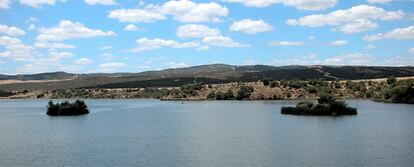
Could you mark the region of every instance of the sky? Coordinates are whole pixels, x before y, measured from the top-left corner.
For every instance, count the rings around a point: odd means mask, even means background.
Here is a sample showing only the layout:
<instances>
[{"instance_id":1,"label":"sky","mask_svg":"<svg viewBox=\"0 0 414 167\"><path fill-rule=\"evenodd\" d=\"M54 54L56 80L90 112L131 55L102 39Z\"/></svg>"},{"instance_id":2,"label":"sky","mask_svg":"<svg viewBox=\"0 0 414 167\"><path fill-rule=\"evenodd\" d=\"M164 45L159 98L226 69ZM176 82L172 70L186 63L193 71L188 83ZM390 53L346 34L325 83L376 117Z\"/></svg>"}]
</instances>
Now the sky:
<instances>
[{"instance_id":1,"label":"sky","mask_svg":"<svg viewBox=\"0 0 414 167\"><path fill-rule=\"evenodd\" d=\"M253 65L258 64L279 66L290 65L358 65L381 66L414 66L414 0L257 0L201 0L197 1L183 0L58 0L0 0L0 74L27 74L60 71L75 73L124 72L136 72L219 63L237 65Z\"/></svg>"}]
</instances>

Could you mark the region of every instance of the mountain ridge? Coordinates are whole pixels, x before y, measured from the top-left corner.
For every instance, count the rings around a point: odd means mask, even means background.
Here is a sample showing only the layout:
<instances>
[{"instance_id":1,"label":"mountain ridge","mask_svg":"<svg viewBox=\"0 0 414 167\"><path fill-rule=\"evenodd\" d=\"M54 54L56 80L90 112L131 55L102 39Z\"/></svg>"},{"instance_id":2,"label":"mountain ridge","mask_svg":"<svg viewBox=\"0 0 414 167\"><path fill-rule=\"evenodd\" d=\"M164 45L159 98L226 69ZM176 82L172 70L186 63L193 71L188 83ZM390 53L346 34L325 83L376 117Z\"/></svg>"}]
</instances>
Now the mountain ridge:
<instances>
[{"instance_id":1,"label":"mountain ridge","mask_svg":"<svg viewBox=\"0 0 414 167\"><path fill-rule=\"evenodd\" d=\"M241 66L222 64L210 64L180 68L172 68L156 71L147 71L136 73L98 73L80 74L61 72L53 72L36 74L20 75L0 75L0 90L51 90L62 89L85 88L120 88L143 87L173 87L188 83L201 82L208 84L236 82L249 82L266 79L285 80L297 79L302 80L314 79L335 80L371 79L384 78L391 76L398 77L405 77L414 76L414 67L410 66L400 67L374 66L329 66L321 65L303 66L299 65L281 66L257 65ZM19 80L15 83L3 82L7 80Z\"/></svg>"}]
</instances>

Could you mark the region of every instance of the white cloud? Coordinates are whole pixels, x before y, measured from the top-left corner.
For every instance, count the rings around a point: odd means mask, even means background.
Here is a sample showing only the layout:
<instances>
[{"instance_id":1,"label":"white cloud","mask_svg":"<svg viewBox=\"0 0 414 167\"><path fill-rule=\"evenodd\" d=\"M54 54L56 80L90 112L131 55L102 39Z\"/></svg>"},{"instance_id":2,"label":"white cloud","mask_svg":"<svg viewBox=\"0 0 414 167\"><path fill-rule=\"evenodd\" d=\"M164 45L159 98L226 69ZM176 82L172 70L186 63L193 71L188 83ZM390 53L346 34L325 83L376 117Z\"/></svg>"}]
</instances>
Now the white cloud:
<instances>
[{"instance_id":1,"label":"white cloud","mask_svg":"<svg viewBox=\"0 0 414 167\"><path fill-rule=\"evenodd\" d=\"M0 24L0 33L3 33L10 36L20 36L25 35L25 31L22 30L22 29L15 27L8 27L10 26Z\"/></svg>"},{"instance_id":2,"label":"white cloud","mask_svg":"<svg viewBox=\"0 0 414 167\"><path fill-rule=\"evenodd\" d=\"M106 32L101 30L95 29L91 29L86 27L81 23L76 22L72 22L68 20L61 20L58 26L49 28L45 28L43 27L39 29L39 34L36 39L39 41L62 41L68 39L86 38L102 36L112 36L117 35L112 31L108 31Z\"/></svg>"},{"instance_id":3,"label":"white cloud","mask_svg":"<svg viewBox=\"0 0 414 167\"><path fill-rule=\"evenodd\" d=\"M414 39L414 26L408 26L410 27L401 28L397 28L391 31L384 33L380 33L373 35L368 35L363 37L363 40L368 41L375 41L385 39Z\"/></svg>"},{"instance_id":4,"label":"white cloud","mask_svg":"<svg viewBox=\"0 0 414 167\"><path fill-rule=\"evenodd\" d=\"M74 61L74 64L79 65L86 65L94 63L92 62L94 61L88 58L83 57L83 58L78 59Z\"/></svg>"},{"instance_id":5,"label":"white cloud","mask_svg":"<svg viewBox=\"0 0 414 167\"><path fill-rule=\"evenodd\" d=\"M0 0L0 8L2 9L6 9L10 8L10 5L11 1L9 0Z\"/></svg>"},{"instance_id":6,"label":"white cloud","mask_svg":"<svg viewBox=\"0 0 414 167\"><path fill-rule=\"evenodd\" d=\"M153 22L159 20L165 20L167 15L173 16L173 19L182 22L219 22L221 17L227 16L228 12L228 9L214 2L204 3L196 3L189 0L172 0L160 5L149 4L142 8L130 9L117 9L109 12L108 18L112 18L117 19L122 22L130 22L134 23L141 22L147 22L145 23Z\"/></svg>"},{"instance_id":7,"label":"white cloud","mask_svg":"<svg viewBox=\"0 0 414 167\"><path fill-rule=\"evenodd\" d=\"M72 57L73 55L73 53L67 52L50 52L49 54L50 58L56 60L60 60Z\"/></svg>"},{"instance_id":8,"label":"white cloud","mask_svg":"<svg viewBox=\"0 0 414 167\"><path fill-rule=\"evenodd\" d=\"M112 48L112 46L107 45L105 46L100 47L97 49L102 50L107 50Z\"/></svg>"},{"instance_id":9,"label":"white cloud","mask_svg":"<svg viewBox=\"0 0 414 167\"><path fill-rule=\"evenodd\" d=\"M188 65L187 64L182 62L180 63L174 62L172 61L165 64L170 68L182 68L190 66Z\"/></svg>"},{"instance_id":10,"label":"white cloud","mask_svg":"<svg viewBox=\"0 0 414 167\"><path fill-rule=\"evenodd\" d=\"M213 36L220 35L220 31L217 29L210 28L204 25L192 24L186 24L188 25L183 25L178 28L177 31L176 35L181 38L202 38L208 36Z\"/></svg>"},{"instance_id":11,"label":"white cloud","mask_svg":"<svg viewBox=\"0 0 414 167\"><path fill-rule=\"evenodd\" d=\"M321 64L321 61L316 59L317 57L317 55L315 54L310 54L310 55L299 57L290 58L282 57L278 56L280 57L274 59L269 63L272 65L279 65L277 66L284 65L310 65Z\"/></svg>"},{"instance_id":12,"label":"white cloud","mask_svg":"<svg viewBox=\"0 0 414 167\"><path fill-rule=\"evenodd\" d=\"M42 42L36 42L34 45L34 47L40 48L55 49L69 49L76 48L74 47L76 46L62 43L49 42L46 42L40 41Z\"/></svg>"},{"instance_id":13,"label":"white cloud","mask_svg":"<svg viewBox=\"0 0 414 167\"><path fill-rule=\"evenodd\" d=\"M234 31L243 32L249 34L255 34L272 30L274 28L269 24L267 23L262 20L254 20L248 19L244 19L242 20L236 21L231 25L229 29L230 31Z\"/></svg>"},{"instance_id":14,"label":"white cloud","mask_svg":"<svg viewBox=\"0 0 414 167\"><path fill-rule=\"evenodd\" d=\"M359 19L352 22L347 23L339 27L338 28L340 32L347 34L351 34L366 31L374 29L378 27L377 23L375 23L369 20L365 19Z\"/></svg>"},{"instance_id":15,"label":"white cloud","mask_svg":"<svg viewBox=\"0 0 414 167\"><path fill-rule=\"evenodd\" d=\"M348 41L346 40L338 40L330 42L326 45L333 46L343 46L348 44Z\"/></svg>"},{"instance_id":16,"label":"white cloud","mask_svg":"<svg viewBox=\"0 0 414 167\"><path fill-rule=\"evenodd\" d=\"M382 62L381 61L381 65L394 66L413 66L414 62L414 56L407 55L409 56L395 56L388 59Z\"/></svg>"},{"instance_id":17,"label":"white cloud","mask_svg":"<svg viewBox=\"0 0 414 167\"><path fill-rule=\"evenodd\" d=\"M370 45L372 44L365 46L364 50L365 49L370 50L371 49L375 49L377 47L374 45Z\"/></svg>"},{"instance_id":18,"label":"white cloud","mask_svg":"<svg viewBox=\"0 0 414 167\"><path fill-rule=\"evenodd\" d=\"M408 51L408 52L410 55L414 55L414 48L410 48Z\"/></svg>"},{"instance_id":19,"label":"white cloud","mask_svg":"<svg viewBox=\"0 0 414 167\"><path fill-rule=\"evenodd\" d=\"M104 61L112 61L114 58L114 56L110 53L103 53L102 56Z\"/></svg>"},{"instance_id":20,"label":"white cloud","mask_svg":"<svg viewBox=\"0 0 414 167\"><path fill-rule=\"evenodd\" d=\"M363 5L359 5L345 10L339 10L326 14L320 14L310 15L296 19L290 19L286 21L287 25L297 26L295 25L312 27L327 26L339 26L340 31L347 33L352 33L364 31L372 29L377 27L376 23L371 22L374 20L384 20L382 21L403 19L405 14L401 11L396 11L388 12L381 8L373 6Z\"/></svg>"},{"instance_id":21,"label":"white cloud","mask_svg":"<svg viewBox=\"0 0 414 167\"><path fill-rule=\"evenodd\" d=\"M16 61L25 61L32 60L33 58L33 47L26 45L23 44L19 39L11 37L5 36L1 36L0 39L0 46L2 46L6 49L2 51L0 51L0 57L3 57L12 59Z\"/></svg>"},{"instance_id":22,"label":"white cloud","mask_svg":"<svg viewBox=\"0 0 414 167\"><path fill-rule=\"evenodd\" d=\"M301 41L272 41L274 42L270 42L269 45L272 46L300 46L305 45L305 42Z\"/></svg>"},{"instance_id":23,"label":"white cloud","mask_svg":"<svg viewBox=\"0 0 414 167\"><path fill-rule=\"evenodd\" d=\"M216 22L220 21L220 17L222 17L227 16L228 12L228 9L214 2L204 3L196 3L189 0L180 0L178 1L172 0L167 2L162 5L162 12L166 14L173 15L174 20L177 20L183 22Z\"/></svg>"},{"instance_id":24,"label":"white cloud","mask_svg":"<svg viewBox=\"0 0 414 167\"><path fill-rule=\"evenodd\" d=\"M36 8L40 8L41 6L46 4L47 5L53 5L55 4L57 0L19 0L19 2L23 5L31 6L32 7Z\"/></svg>"},{"instance_id":25,"label":"white cloud","mask_svg":"<svg viewBox=\"0 0 414 167\"><path fill-rule=\"evenodd\" d=\"M84 0L87 4L91 5L95 5L99 4L104 5L112 5L116 4L116 1L114 0Z\"/></svg>"},{"instance_id":26,"label":"white cloud","mask_svg":"<svg viewBox=\"0 0 414 167\"><path fill-rule=\"evenodd\" d=\"M128 31L140 31L141 29L141 28L133 24L129 24L123 28L125 29L123 30Z\"/></svg>"},{"instance_id":27,"label":"white cloud","mask_svg":"<svg viewBox=\"0 0 414 167\"><path fill-rule=\"evenodd\" d=\"M388 3L394 1L392 0L367 0L368 3Z\"/></svg>"},{"instance_id":28,"label":"white cloud","mask_svg":"<svg viewBox=\"0 0 414 167\"><path fill-rule=\"evenodd\" d=\"M114 62L110 62L112 63L104 63L99 65L100 68L106 69L110 69L117 68L125 67L128 65L124 63Z\"/></svg>"},{"instance_id":29,"label":"white cloud","mask_svg":"<svg viewBox=\"0 0 414 167\"><path fill-rule=\"evenodd\" d=\"M206 46L201 46L196 49L198 51L205 51L210 49L210 47L205 45Z\"/></svg>"},{"instance_id":30,"label":"white cloud","mask_svg":"<svg viewBox=\"0 0 414 167\"><path fill-rule=\"evenodd\" d=\"M351 53L349 54L344 54L337 56L331 57L324 60L323 63L329 65L373 65L375 59L370 54L362 53Z\"/></svg>"},{"instance_id":31,"label":"white cloud","mask_svg":"<svg viewBox=\"0 0 414 167\"><path fill-rule=\"evenodd\" d=\"M219 29L211 28L208 27L204 25L192 24L189 24L181 26L177 29L177 31L176 35L181 38L200 38L202 42L208 45L212 46L233 47L250 47L248 46L250 45L237 42L232 39L231 38L222 36ZM195 49L199 51L207 50L210 48L207 46L202 46L202 47Z\"/></svg>"},{"instance_id":32,"label":"white cloud","mask_svg":"<svg viewBox=\"0 0 414 167\"><path fill-rule=\"evenodd\" d=\"M36 26L34 24L30 24L28 28L26 29L30 31L36 30Z\"/></svg>"},{"instance_id":33,"label":"white cloud","mask_svg":"<svg viewBox=\"0 0 414 167\"><path fill-rule=\"evenodd\" d=\"M286 6L291 6L301 10L320 10L332 7L339 1L337 0L221 0L225 2L240 3L244 4L245 6L254 7L267 7L274 4L282 4Z\"/></svg>"},{"instance_id":34,"label":"white cloud","mask_svg":"<svg viewBox=\"0 0 414 167\"><path fill-rule=\"evenodd\" d=\"M129 22L134 23L141 22L148 23L153 22L159 20L164 20L166 19L165 15L158 10L158 9L150 8L148 8L144 9L117 9L109 12L108 18L118 19L121 22Z\"/></svg>"},{"instance_id":35,"label":"white cloud","mask_svg":"<svg viewBox=\"0 0 414 167\"><path fill-rule=\"evenodd\" d=\"M152 50L161 48L162 47L181 48L187 48L198 47L199 45L198 43L194 42L190 42L180 43L173 40L168 40L157 38L151 39L145 38L141 38L136 41L137 45L137 47L132 49L131 51L136 52Z\"/></svg>"},{"instance_id":36,"label":"white cloud","mask_svg":"<svg viewBox=\"0 0 414 167\"><path fill-rule=\"evenodd\" d=\"M250 45L242 43L237 42L232 39L228 37L220 36L207 36L202 39L202 43L203 42L211 46L215 46L230 47L250 47Z\"/></svg>"},{"instance_id":37,"label":"white cloud","mask_svg":"<svg viewBox=\"0 0 414 167\"><path fill-rule=\"evenodd\" d=\"M76 66L72 65L66 65L61 63L61 61L69 58L73 56L73 54L69 52L49 52L47 56L41 55L37 55L39 56L35 58L37 59L30 60L31 62L20 67L15 70L19 73L35 73L44 72L57 71L61 71L74 72L79 70Z\"/></svg>"}]
</instances>

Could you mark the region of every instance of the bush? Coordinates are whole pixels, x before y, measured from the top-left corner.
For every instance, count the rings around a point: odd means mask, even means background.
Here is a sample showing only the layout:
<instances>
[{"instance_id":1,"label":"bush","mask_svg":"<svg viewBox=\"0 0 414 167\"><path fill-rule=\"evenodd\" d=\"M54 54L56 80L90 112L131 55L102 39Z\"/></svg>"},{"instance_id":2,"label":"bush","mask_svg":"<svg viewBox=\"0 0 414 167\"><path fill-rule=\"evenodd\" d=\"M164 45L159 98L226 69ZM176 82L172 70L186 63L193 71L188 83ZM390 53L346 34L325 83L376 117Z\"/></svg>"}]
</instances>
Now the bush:
<instances>
[{"instance_id":1,"label":"bush","mask_svg":"<svg viewBox=\"0 0 414 167\"><path fill-rule=\"evenodd\" d=\"M272 81L271 83L270 81L270 86L271 88L278 87L280 86L278 81Z\"/></svg>"},{"instance_id":2,"label":"bush","mask_svg":"<svg viewBox=\"0 0 414 167\"><path fill-rule=\"evenodd\" d=\"M395 103L403 103L414 104L414 80L402 80L404 81L400 81L393 83L386 88L375 95L376 100L381 101Z\"/></svg>"},{"instance_id":3,"label":"bush","mask_svg":"<svg viewBox=\"0 0 414 167\"><path fill-rule=\"evenodd\" d=\"M318 98L318 103L321 104L330 104L334 102L335 102L335 98L333 96L329 95L323 95Z\"/></svg>"},{"instance_id":4,"label":"bush","mask_svg":"<svg viewBox=\"0 0 414 167\"><path fill-rule=\"evenodd\" d=\"M309 86L308 88L308 92L312 94L318 93L317 92L317 90L315 86Z\"/></svg>"},{"instance_id":5,"label":"bush","mask_svg":"<svg viewBox=\"0 0 414 167\"><path fill-rule=\"evenodd\" d=\"M392 77L388 77L387 80L387 84L390 85L396 83L397 81L395 77L391 76Z\"/></svg>"},{"instance_id":6,"label":"bush","mask_svg":"<svg viewBox=\"0 0 414 167\"><path fill-rule=\"evenodd\" d=\"M210 91L208 95L207 94L207 99L216 99L216 93L214 91Z\"/></svg>"},{"instance_id":7,"label":"bush","mask_svg":"<svg viewBox=\"0 0 414 167\"><path fill-rule=\"evenodd\" d=\"M238 90L236 99L239 100L247 99L250 98L251 93L255 90L250 86L243 86Z\"/></svg>"},{"instance_id":8,"label":"bush","mask_svg":"<svg viewBox=\"0 0 414 167\"><path fill-rule=\"evenodd\" d=\"M203 88L202 84L200 83L193 83L195 84L190 84L182 85L181 87L181 91L185 94L186 94L194 96L198 94L197 92Z\"/></svg>"},{"instance_id":9,"label":"bush","mask_svg":"<svg viewBox=\"0 0 414 167\"><path fill-rule=\"evenodd\" d=\"M264 86L268 86L270 84L271 80L265 78L265 79L262 80L262 82Z\"/></svg>"},{"instance_id":10,"label":"bush","mask_svg":"<svg viewBox=\"0 0 414 167\"><path fill-rule=\"evenodd\" d=\"M89 113L89 109L88 111L87 106L84 101L78 100L77 99L74 103L70 103L67 101L61 103L57 103L55 104L50 100L47 107L47 112L46 114L50 116L65 116L80 115L87 114Z\"/></svg>"},{"instance_id":11,"label":"bush","mask_svg":"<svg viewBox=\"0 0 414 167\"><path fill-rule=\"evenodd\" d=\"M332 98L328 97L322 97L317 100L319 104L315 104L311 102L301 102L296 105L296 107L282 107L281 109L281 113L284 114L296 115L321 116L329 116L350 115L355 115L358 113L357 112L355 108L348 107L346 103L343 101L332 101ZM321 101L318 100L321 99Z\"/></svg>"},{"instance_id":12,"label":"bush","mask_svg":"<svg viewBox=\"0 0 414 167\"><path fill-rule=\"evenodd\" d=\"M234 97L233 92L229 89L226 93L220 92L215 93L215 96L216 100L230 100L234 99Z\"/></svg>"},{"instance_id":13,"label":"bush","mask_svg":"<svg viewBox=\"0 0 414 167\"><path fill-rule=\"evenodd\" d=\"M0 97L8 97L14 95L15 93L7 91L0 90Z\"/></svg>"}]
</instances>

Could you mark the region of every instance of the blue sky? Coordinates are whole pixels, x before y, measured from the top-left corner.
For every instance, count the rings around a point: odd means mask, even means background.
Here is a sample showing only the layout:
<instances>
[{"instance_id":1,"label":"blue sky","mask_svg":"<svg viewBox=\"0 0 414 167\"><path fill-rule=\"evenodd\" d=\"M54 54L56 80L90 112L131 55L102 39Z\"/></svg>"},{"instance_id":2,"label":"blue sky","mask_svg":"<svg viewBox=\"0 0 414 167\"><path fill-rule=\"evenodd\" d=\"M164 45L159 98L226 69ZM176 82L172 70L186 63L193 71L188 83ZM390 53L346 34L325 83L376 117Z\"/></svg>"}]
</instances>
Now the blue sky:
<instances>
[{"instance_id":1,"label":"blue sky","mask_svg":"<svg viewBox=\"0 0 414 167\"><path fill-rule=\"evenodd\" d=\"M161 1L117 0L0 0L0 73L5 74L32 73L59 71L79 73L104 72L136 72L217 63L240 65L262 64L279 66L286 65L371 65L401 66L414 65L414 0L363 0L359 1L331 0L207 0L200 1L180 0Z\"/></svg>"}]
</instances>

